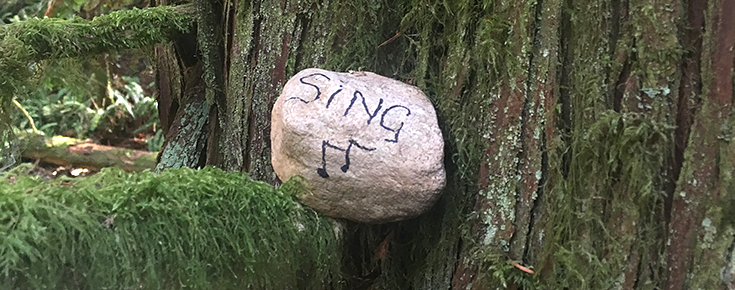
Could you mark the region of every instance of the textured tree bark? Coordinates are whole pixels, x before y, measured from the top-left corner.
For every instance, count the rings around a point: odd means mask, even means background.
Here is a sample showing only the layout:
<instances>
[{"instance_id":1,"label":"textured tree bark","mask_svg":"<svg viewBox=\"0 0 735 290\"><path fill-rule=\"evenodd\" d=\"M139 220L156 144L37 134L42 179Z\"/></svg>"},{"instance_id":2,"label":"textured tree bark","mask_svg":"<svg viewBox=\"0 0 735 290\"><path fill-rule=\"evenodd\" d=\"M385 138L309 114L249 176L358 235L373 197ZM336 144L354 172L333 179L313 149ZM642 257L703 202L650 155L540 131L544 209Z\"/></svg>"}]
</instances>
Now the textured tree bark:
<instances>
[{"instance_id":1,"label":"textured tree bark","mask_svg":"<svg viewBox=\"0 0 735 290\"><path fill-rule=\"evenodd\" d=\"M473 1L244 1L228 0L199 11L199 25L218 35L200 46L198 57L186 60L187 42L160 49L159 56L175 74L159 73L163 108L169 115L168 142L183 145L181 155L164 155L158 167L170 167L164 160L187 160L175 166L217 165L228 170L248 172L253 178L275 184L279 183L270 165L270 111L285 81L303 68L316 67L338 71L364 69L419 86L435 104L445 138L448 184L443 196L430 212L414 220L375 226L348 224L346 279L349 289L493 289L501 286L513 289L732 289L735 272L733 249L735 205L735 143L733 139L733 50L735 35L734 0L642 1L615 0ZM521 266L530 267L536 274L525 273Z\"/></svg>"},{"instance_id":2,"label":"textured tree bark","mask_svg":"<svg viewBox=\"0 0 735 290\"><path fill-rule=\"evenodd\" d=\"M702 77L702 107L694 116L690 131L689 143L684 152L684 157L680 175L674 192L669 229L669 244L667 250L668 273L666 289L682 289L713 288L716 284L721 289L732 289L734 283L732 258L734 229L732 224L734 184L733 177L735 158L733 154L732 134L733 124L733 67L735 40L735 19L731 16L735 8L735 0L711 1L706 10L708 17L704 20L703 48L700 60L703 70L709 72Z\"/></svg>"}]
</instances>

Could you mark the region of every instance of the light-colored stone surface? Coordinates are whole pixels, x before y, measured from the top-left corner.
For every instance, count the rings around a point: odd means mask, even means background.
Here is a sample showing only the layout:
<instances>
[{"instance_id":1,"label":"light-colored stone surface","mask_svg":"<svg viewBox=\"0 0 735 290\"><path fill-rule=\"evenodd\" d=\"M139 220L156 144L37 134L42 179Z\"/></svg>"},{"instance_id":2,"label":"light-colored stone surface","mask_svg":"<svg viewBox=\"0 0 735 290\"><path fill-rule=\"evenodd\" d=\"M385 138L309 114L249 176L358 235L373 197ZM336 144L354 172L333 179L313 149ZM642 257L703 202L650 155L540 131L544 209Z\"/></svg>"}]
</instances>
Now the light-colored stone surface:
<instances>
[{"instance_id":1,"label":"light-colored stone surface","mask_svg":"<svg viewBox=\"0 0 735 290\"><path fill-rule=\"evenodd\" d=\"M307 69L300 72L287 82L272 111L271 147L273 168L280 179L284 181L295 175L301 175L308 181L311 192L300 197L305 204L327 215L362 222L374 223L395 221L414 217L428 210L438 198L445 183L445 171L443 165L443 141L433 106L418 88L369 72L338 73L319 69Z\"/></svg>"}]
</instances>

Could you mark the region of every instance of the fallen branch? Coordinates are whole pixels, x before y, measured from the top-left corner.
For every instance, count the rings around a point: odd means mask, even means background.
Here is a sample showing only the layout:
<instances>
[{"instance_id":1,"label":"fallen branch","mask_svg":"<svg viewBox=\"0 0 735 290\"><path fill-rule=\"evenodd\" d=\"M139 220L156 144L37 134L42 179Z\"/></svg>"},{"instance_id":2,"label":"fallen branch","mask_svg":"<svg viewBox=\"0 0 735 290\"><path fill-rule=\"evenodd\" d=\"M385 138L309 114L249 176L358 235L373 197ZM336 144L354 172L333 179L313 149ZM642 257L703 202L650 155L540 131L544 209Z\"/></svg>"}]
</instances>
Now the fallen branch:
<instances>
[{"instance_id":1,"label":"fallen branch","mask_svg":"<svg viewBox=\"0 0 735 290\"><path fill-rule=\"evenodd\" d=\"M25 133L18 135L21 145L23 157L64 166L78 166L85 167L96 170L106 167L117 167L129 172L138 172L148 169L155 169L157 152L151 152L121 148L101 145L72 138L56 136L50 138L40 134Z\"/></svg>"}]
</instances>

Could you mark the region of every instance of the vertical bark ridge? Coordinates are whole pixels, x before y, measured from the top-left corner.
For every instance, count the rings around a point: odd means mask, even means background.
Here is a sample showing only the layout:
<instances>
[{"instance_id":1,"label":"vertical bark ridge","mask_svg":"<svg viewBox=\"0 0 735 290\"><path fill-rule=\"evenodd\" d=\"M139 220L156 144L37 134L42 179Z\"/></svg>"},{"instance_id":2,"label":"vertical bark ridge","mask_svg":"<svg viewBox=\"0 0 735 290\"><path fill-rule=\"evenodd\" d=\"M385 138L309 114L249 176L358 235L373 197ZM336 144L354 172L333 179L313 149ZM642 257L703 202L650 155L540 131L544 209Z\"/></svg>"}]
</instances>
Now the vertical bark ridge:
<instances>
[{"instance_id":1,"label":"vertical bark ridge","mask_svg":"<svg viewBox=\"0 0 735 290\"><path fill-rule=\"evenodd\" d=\"M559 45L558 29L560 21L560 1L547 0L537 3L537 21L536 19L537 35L534 41L534 48L533 52L535 72L529 73L529 79L536 84L529 86L529 91L538 97L539 106L535 112L538 122L532 136L535 143L534 149L538 151L532 162L536 163L536 172L526 171L527 176L533 174L536 179L536 196L531 195L532 202L525 249L523 255L523 261L532 266L539 267L538 263L543 259L540 255L544 239L544 231L547 214L544 209L544 195L552 185L549 181L550 174L548 148L556 147L553 140L559 135L556 126L554 108L558 101L557 76L557 68Z\"/></svg>"},{"instance_id":2,"label":"vertical bark ridge","mask_svg":"<svg viewBox=\"0 0 735 290\"><path fill-rule=\"evenodd\" d=\"M671 217L671 203L673 199L676 183L679 177L684 159L684 152L687 146L694 115L696 112L702 91L701 77L701 55L704 24L704 15L707 0L693 0L688 2L685 12L686 18L680 29L680 42L684 51L681 62L681 78L677 103L676 120L676 127L674 135L674 148L672 165L666 190L667 194L665 206L665 217L668 225Z\"/></svg>"},{"instance_id":3,"label":"vertical bark ridge","mask_svg":"<svg viewBox=\"0 0 735 290\"><path fill-rule=\"evenodd\" d=\"M566 178L570 169L571 156L573 152L571 150L571 133L573 125L573 121L571 99L571 92L573 72L574 57L573 44L574 28L571 22L571 14L570 10L575 0L562 0L560 16L559 36L560 42L560 63L558 67L559 82L558 80L559 94L560 113L558 125L561 139L564 143L564 148L570 148L562 151L561 155L562 176Z\"/></svg>"},{"instance_id":4,"label":"vertical bark ridge","mask_svg":"<svg viewBox=\"0 0 735 290\"><path fill-rule=\"evenodd\" d=\"M554 131L545 133L547 118L546 112L552 108L545 98L555 99L553 85L555 81L553 71L556 60L556 50L557 44L553 28L556 24L557 15L553 14L556 9L549 10L559 6L553 1L537 1L534 8L534 20L530 25L532 49L528 53L528 69L526 78L525 91L526 96L521 121L521 140L522 148L518 155L517 173L520 177L519 184L517 191L515 230L511 243L509 255L511 259L525 262L536 261L536 256L526 259L530 244L531 229L535 222L535 213L539 211L540 197L543 193L543 186L542 182L548 173L543 172L543 151L546 135L554 135Z\"/></svg>"},{"instance_id":5,"label":"vertical bark ridge","mask_svg":"<svg viewBox=\"0 0 735 290\"><path fill-rule=\"evenodd\" d=\"M672 203L667 260L669 268L666 289L707 288L716 285L722 287L723 282L720 277L724 263L701 263L719 259L727 254L727 250L732 242L733 224L723 223L723 210L728 210L723 204L723 200L732 200L732 193L725 190L730 187L726 175L722 175L721 169L731 167L734 160L721 158L727 155L729 146L723 137L730 135L731 128L725 129L724 124L732 124L730 120L733 100L733 66L735 39L735 19L731 14L735 9L735 0L710 1L708 6L709 18L705 19L705 31L702 55L702 71L712 72L703 76L703 105L694 118L688 145L684 153L684 161Z\"/></svg>"}]
</instances>

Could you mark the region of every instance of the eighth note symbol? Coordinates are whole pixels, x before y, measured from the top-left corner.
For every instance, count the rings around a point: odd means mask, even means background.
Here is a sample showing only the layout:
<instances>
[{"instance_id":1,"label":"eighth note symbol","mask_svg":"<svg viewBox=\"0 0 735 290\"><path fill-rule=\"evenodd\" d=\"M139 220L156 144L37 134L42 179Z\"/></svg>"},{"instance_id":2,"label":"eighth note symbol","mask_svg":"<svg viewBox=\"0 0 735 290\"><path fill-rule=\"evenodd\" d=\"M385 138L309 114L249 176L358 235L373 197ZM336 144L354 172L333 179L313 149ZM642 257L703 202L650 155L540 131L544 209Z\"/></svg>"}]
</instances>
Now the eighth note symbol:
<instances>
[{"instance_id":1,"label":"eighth note symbol","mask_svg":"<svg viewBox=\"0 0 735 290\"><path fill-rule=\"evenodd\" d=\"M359 144L350 138L348 147L345 149L330 144L327 140L323 140L322 147L322 166L319 168L317 168L317 172L321 178L328 178L329 176L326 170L326 161L325 156L327 147L343 152L345 152L345 164L340 168L342 172L346 173L350 167L350 163L349 154L352 147L354 144L358 148L367 151L373 151L377 148L370 148L364 147Z\"/></svg>"}]
</instances>

